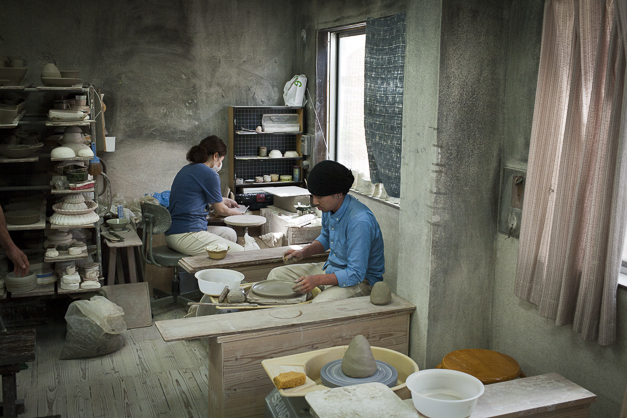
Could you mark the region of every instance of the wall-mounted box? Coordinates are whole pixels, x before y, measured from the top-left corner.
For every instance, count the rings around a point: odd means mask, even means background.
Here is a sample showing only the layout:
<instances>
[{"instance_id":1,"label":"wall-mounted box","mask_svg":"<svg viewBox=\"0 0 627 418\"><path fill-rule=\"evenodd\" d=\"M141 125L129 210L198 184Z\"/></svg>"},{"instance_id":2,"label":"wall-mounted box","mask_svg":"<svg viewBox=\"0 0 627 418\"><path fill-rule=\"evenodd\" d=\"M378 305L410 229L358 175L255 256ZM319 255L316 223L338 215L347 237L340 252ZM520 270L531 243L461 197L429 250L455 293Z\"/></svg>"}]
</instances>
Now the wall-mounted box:
<instances>
[{"instance_id":1,"label":"wall-mounted box","mask_svg":"<svg viewBox=\"0 0 627 418\"><path fill-rule=\"evenodd\" d=\"M524 191L526 179L526 171L504 167L503 171L500 201L499 206L499 215L498 224L499 232L515 238L519 238L522 215L522 210L524 202Z\"/></svg>"}]
</instances>

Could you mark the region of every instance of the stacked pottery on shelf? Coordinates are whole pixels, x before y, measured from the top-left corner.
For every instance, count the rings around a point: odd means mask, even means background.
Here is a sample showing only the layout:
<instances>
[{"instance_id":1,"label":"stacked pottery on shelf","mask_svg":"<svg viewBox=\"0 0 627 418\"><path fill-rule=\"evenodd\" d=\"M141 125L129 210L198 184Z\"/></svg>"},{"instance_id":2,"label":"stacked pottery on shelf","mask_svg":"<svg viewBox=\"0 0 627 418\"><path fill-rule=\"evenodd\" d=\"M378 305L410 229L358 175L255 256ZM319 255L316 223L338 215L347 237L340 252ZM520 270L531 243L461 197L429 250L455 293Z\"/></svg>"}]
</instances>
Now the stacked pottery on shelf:
<instances>
[{"instance_id":1,"label":"stacked pottery on shelf","mask_svg":"<svg viewBox=\"0 0 627 418\"><path fill-rule=\"evenodd\" d=\"M98 221L100 217L95 213L95 209L99 206L96 202L90 200L86 200L82 194L74 194L65 197L62 201L56 204L52 207L55 212L50 218L50 222L55 225L68 226L88 225Z\"/></svg>"},{"instance_id":2,"label":"stacked pottery on shelf","mask_svg":"<svg viewBox=\"0 0 627 418\"><path fill-rule=\"evenodd\" d=\"M75 290L79 289L81 281L81 277L77 271L75 265L68 265L65 269L61 277L60 284L61 289L66 290Z\"/></svg>"},{"instance_id":3,"label":"stacked pottery on shelf","mask_svg":"<svg viewBox=\"0 0 627 418\"><path fill-rule=\"evenodd\" d=\"M20 56L0 56L0 85L19 86L23 80L28 68L27 67L25 62Z\"/></svg>"},{"instance_id":4,"label":"stacked pottery on shelf","mask_svg":"<svg viewBox=\"0 0 627 418\"><path fill-rule=\"evenodd\" d=\"M87 144L87 140L81 128L74 126L70 126L65 128L64 132L61 138L61 146L52 150L51 157L54 158L64 158L83 157L90 158L94 156L92 149Z\"/></svg>"},{"instance_id":5,"label":"stacked pottery on shelf","mask_svg":"<svg viewBox=\"0 0 627 418\"><path fill-rule=\"evenodd\" d=\"M42 82L45 86L68 87L81 84L81 80L78 76L78 71L72 70L59 70L57 66L53 63L46 63L42 69L41 78Z\"/></svg>"},{"instance_id":6,"label":"stacked pottery on shelf","mask_svg":"<svg viewBox=\"0 0 627 418\"><path fill-rule=\"evenodd\" d=\"M100 268L98 263L92 262L90 263L86 263L84 267L84 275L83 280L80 286L83 289L96 289L101 287L99 280L100 272Z\"/></svg>"}]
</instances>

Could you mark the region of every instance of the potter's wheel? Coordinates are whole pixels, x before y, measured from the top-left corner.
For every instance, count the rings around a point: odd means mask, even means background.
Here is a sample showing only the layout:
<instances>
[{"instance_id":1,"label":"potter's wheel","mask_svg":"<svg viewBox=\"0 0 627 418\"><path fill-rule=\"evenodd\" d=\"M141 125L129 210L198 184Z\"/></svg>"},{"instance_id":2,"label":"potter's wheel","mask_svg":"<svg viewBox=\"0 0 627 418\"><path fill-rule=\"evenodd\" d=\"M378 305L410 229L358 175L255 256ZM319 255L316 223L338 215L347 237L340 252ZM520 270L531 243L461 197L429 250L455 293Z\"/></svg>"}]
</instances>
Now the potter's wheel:
<instances>
[{"instance_id":1,"label":"potter's wheel","mask_svg":"<svg viewBox=\"0 0 627 418\"><path fill-rule=\"evenodd\" d=\"M376 360L377 370L373 376L362 378L352 378L345 375L341 368L342 359L338 359L330 362L323 366L320 372L322 384L329 388L343 387L367 383L381 383L389 387L394 387L397 383L398 377L398 373L396 369L390 365L382 361Z\"/></svg>"},{"instance_id":2,"label":"potter's wheel","mask_svg":"<svg viewBox=\"0 0 627 418\"><path fill-rule=\"evenodd\" d=\"M294 286L293 282L274 280L267 280L256 283L251 287L251 291L257 295L262 297L273 298L292 298L300 296L302 293L297 293L292 290Z\"/></svg>"}]
</instances>

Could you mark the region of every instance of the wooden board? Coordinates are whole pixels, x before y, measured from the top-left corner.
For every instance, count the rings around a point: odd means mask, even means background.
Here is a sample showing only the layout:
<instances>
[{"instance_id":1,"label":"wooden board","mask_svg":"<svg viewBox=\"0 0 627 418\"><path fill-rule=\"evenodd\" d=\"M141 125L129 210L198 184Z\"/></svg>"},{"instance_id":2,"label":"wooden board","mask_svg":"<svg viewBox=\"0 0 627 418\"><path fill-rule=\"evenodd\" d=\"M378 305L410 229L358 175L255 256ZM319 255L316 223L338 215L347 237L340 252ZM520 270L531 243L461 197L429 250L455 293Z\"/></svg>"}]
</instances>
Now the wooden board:
<instances>
[{"instance_id":1,"label":"wooden board","mask_svg":"<svg viewBox=\"0 0 627 418\"><path fill-rule=\"evenodd\" d=\"M83 259L88 257L88 250L84 250L78 255L71 255L66 251L60 251L58 257L44 257L44 262L49 263L74 260ZM77 228L76 226L71 228ZM62 229L69 228L66 227ZM55 229L54 227L50 229Z\"/></svg>"},{"instance_id":2,"label":"wooden board","mask_svg":"<svg viewBox=\"0 0 627 418\"><path fill-rule=\"evenodd\" d=\"M327 324L337 321L345 321L366 315L370 316L396 314L400 312L412 313L416 306L393 294L390 304L380 306L371 304L368 297L357 297L335 302L321 303L254 311L241 312L230 314L199 317L157 322L157 327L166 341L171 341L238 334L253 331L258 332L296 325L300 326L323 323Z\"/></svg>"},{"instance_id":3,"label":"wooden board","mask_svg":"<svg viewBox=\"0 0 627 418\"><path fill-rule=\"evenodd\" d=\"M0 366L10 365L33 361L35 360L35 346L36 332L33 328L29 330L17 331L9 331L4 333L0 333Z\"/></svg>"},{"instance_id":4,"label":"wooden board","mask_svg":"<svg viewBox=\"0 0 627 418\"><path fill-rule=\"evenodd\" d=\"M96 292L96 293L100 292L101 288L90 289L86 289L82 288L71 290L61 289L60 284L57 287L57 294L68 294L85 293ZM104 278L100 277L99 280L100 284L102 285Z\"/></svg>"},{"instance_id":5,"label":"wooden board","mask_svg":"<svg viewBox=\"0 0 627 418\"><path fill-rule=\"evenodd\" d=\"M124 319L128 329L148 327L152 325L152 318L148 283L144 282L140 283L121 284L109 286L103 286L101 289L107 299L119 306L124 310Z\"/></svg>"},{"instance_id":6,"label":"wooden board","mask_svg":"<svg viewBox=\"0 0 627 418\"><path fill-rule=\"evenodd\" d=\"M595 401L596 395L556 373L547 374L486 385L484 394L478 399L476 407L470 418L510 418L523 416L533 418L580 418L589 417L589 408L591 403ZM410 399L407 404L414 408L413 404Z\"/></svg>"},{"instance_id":7,"label":"wooden board","mask_svg":"<svg viewBox=\"0 0 627 418\"><path fill-rule=\"evenodd\" d=\"M178 264L187 271L192 274L198 271L210 268L220 268L233 269L237 270L244 267L253 267L264 265L270 266L270 269L284 264L282 256L287 249L300 249L304 246L295 246L277 247L258 250L231 253L227 253L226 257L221 260L212 260L206 255L195 256L182 258ZM302 260L301 263L325 262L328 257L328 253L322 253Z\"/></svg>"},{"instance_id":8,"label":"wooden board","mask_svg":"<svg viewBox=\"0 0 627 418\"><path fill-rule=\"evenodd\" d=\"M110 248L125 247L141 246L142 244L141 240L134 229L129 226L127 230L117 231L113 230L113 232L125 239L122 241L112 242L108 240L105 240L105 244ZM102 232L107 232L111 231L110 227L102 225Z\"/></svg>"}]
</instances>

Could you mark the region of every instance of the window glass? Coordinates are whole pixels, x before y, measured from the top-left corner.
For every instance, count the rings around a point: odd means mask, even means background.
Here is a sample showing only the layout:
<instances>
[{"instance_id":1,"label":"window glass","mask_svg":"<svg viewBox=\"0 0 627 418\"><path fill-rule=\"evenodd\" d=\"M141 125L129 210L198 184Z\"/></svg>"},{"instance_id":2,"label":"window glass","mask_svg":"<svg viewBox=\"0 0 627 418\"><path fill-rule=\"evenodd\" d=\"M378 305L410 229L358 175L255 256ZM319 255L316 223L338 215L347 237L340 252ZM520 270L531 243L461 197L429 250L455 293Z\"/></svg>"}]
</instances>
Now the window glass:
<instances>
[{"instance_id":1,"label":"window glass","mask_svg":"<svg viewBox=\"0 0 627 418\"><path fill-rule=\"evenodd\" d=\"M339 37L338 48L337 77L337 107L335 144L336 148L336 160L349 168L363 173L369 178L369 166L365 139L364 118L364 75L365 33L360 35L346 36Z\"/></svg>"}]
</instances>

